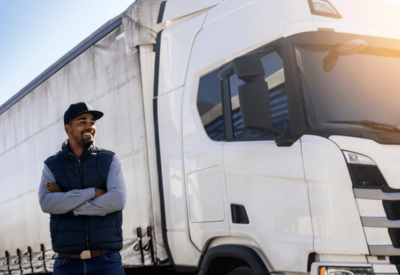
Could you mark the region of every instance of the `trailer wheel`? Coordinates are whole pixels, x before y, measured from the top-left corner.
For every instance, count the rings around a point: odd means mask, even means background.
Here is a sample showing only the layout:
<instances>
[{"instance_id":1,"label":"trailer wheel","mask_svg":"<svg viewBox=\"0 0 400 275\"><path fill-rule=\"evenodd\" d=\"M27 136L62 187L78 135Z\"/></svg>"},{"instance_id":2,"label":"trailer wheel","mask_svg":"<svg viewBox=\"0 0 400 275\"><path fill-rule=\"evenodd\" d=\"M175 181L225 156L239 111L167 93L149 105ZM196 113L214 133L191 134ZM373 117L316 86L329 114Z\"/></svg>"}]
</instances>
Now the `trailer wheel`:
<instances>
[{"instance_id":1,"label":"trailer wheel","mask_svg":"<svg viewBox=\"0 0 400 275\"><path fill-rule=\"evenodd\" d=\"M240 267L233 270L233 271L228 274L229 275L253 275L255 274L251 268L247 267Z\"/></svg>"}]
</instances>

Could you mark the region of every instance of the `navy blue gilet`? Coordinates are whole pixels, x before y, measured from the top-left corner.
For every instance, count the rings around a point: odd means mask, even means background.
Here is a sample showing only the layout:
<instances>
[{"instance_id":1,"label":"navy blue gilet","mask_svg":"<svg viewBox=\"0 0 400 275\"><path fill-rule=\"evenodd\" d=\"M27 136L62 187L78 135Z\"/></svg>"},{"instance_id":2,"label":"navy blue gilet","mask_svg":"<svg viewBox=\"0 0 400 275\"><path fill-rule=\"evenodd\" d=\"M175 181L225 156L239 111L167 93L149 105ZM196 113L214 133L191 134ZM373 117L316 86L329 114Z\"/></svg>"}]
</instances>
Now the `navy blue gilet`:
<instances>
[{"instance_id":1,"label":"navy blue gilet","mask_svg":"<svg viewBox=\"0 0 400 275\"><path fill-rule=\"evenodd\" d=\"M76 216L71 212L59 215L55 214L50 214L50 228L53 251L60 253L80 254L84 250L122 250L122 211L118 211L102 216ZM45 163L54 175L57 183L61 188L63 192L67 192L71 190L90 188L101 188L107 190L106 186L108 173L113 158L115 154L111 151L98 148L92 145L85 150L78 159L68 151L68 140L62 144L62 150L47 159Z\"/></svg>"}]
</instances>

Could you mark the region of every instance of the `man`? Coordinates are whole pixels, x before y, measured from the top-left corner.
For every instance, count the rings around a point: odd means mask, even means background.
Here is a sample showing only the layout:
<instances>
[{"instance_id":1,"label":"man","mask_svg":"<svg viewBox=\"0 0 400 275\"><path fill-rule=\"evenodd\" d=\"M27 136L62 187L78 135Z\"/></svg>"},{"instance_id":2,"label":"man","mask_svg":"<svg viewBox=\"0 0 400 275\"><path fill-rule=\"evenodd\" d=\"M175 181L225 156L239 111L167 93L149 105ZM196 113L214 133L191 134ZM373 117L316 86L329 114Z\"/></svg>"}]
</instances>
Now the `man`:
<instances>
[{"instance_id":1,"label":"man","mask_svg":"<svg viewBox=\"0 0 400 275\"><path fill-rule=\"evenodd\" d=\"M93 144L96 133L95 121L102 117L103 113L95 110L88 104L81 102L70 106L64 115L64 124L68 139L63 143L61 151L46 159L39 190L39 201L43 212L50 213L50 228L53 251L58 253L54 266L54 275L73 274L111 274L115 275L124 274L121 259L119 252L122 248L122 211L125 205L126 195L125 183L121 169L121 164L113 152L98 148Z\"/></svg>"}]
</instances>

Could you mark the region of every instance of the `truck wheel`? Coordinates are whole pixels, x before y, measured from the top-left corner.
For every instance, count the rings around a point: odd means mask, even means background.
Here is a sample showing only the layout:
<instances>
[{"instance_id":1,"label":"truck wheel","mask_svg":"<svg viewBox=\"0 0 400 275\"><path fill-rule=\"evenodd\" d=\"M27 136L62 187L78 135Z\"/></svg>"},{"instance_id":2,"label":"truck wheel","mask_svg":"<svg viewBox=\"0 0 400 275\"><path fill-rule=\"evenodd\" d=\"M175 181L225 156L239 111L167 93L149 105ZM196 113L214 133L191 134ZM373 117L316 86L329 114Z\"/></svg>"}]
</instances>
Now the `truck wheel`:
<instances>
[{"instance_id":1,"label":"truck wheel","mask_svg":"<svg viewBox=\"0 0 400 275\"><path fill-rule=\"evenodd\" d=\"M233 270L233 271L228 274L229 275L253 275L255 274L251 268L247 267L240 267Z\"/></svg>"}]
</instances>

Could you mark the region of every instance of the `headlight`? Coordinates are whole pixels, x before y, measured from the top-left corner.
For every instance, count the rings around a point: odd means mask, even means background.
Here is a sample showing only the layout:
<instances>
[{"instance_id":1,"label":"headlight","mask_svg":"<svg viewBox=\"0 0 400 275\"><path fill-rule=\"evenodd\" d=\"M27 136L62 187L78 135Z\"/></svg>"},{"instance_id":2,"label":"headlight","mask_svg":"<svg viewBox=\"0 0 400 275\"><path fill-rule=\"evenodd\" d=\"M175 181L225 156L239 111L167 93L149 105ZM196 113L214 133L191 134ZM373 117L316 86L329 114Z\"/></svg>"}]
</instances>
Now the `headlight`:
<instances>
[{"instance_id":1,"label":"headlight","mask_svg":"<svg viewBox=\"0 0 400 275\"><path fill-rule=\"evenodd\" d=\"M310 7L311 11L312 14L330 17L337 18L342 18L342 17L339 13L334 7L328 0L308 0L309 2Z\"/></svg>"},{"instance_id":2,"label":"headlight","mask_svg":"<svg viewBox=\"0 0 400 275\"><path fill-rule=\"evenodd\" d=\"M342 152L344 153L347 163L349 164L353 164L370 165L374 165L376 166L375 162L371 159L363 155L351 152L345 151Z\"/></svg>"},{"instance_id":3,"label":"headlight","mask_svg":"<svg viewBox=\"0 0 400 275\"><path fill-rule=\"evenodd\" d=\"M319 274L320 275L371 275L373 274L372 269L371 267L320 267Z\"/></svg>"},{"instance_id":4,"label":"headlight","mask_svg":"<svg viewBox=\"0 0 400 275\"><path fill-rule=\"evenodd\" d=\"M345 157L352 181L354 188L375 188L380 189L383 187L388 187L387 183L381 172L375 162L370 158L364 155L352 152L346 151L342 151Z\"/></svg>"}]
</instances>

